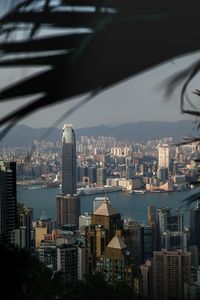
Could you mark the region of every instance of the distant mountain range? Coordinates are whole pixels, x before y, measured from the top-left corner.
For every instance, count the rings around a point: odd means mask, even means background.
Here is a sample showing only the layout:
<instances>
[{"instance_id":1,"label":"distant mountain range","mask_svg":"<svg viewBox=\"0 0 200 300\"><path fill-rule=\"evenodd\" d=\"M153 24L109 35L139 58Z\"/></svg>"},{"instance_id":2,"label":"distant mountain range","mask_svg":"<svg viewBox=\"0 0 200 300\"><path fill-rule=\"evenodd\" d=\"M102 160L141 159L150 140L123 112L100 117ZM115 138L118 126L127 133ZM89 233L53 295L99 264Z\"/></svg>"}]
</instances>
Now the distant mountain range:
<instances>
[{"instance_id":1,"label":"distant mountain range","mask_svg":"<svg viewBox=\"0 0 200 300\"><path fill-rule=\"evenodd\" d=\"M78 138L84 135L97 137L98 136L111 136L115 137L120 140L136 141L138 142L159 139L163 137L173 137L174 141L179 141L182 137L190 135L196 136L198 133L195 128L194 122L190 120L185 120L172 123L174 122L163 122L157 121L147 122L143 121L139 122L122 124L121 125L113 126L101 125L93 127L89 127L75 130L76 136ZM12 129L4 139L0 142L0 146L4 145L19 146L23 145L28 146L32 145L33 141L42 137L46 134L48 128L33 128L23 125L17 125ZM61 130L57 128L50 128L50 134L44 138L53 142L61 140Z\"/></svg>"}]
</instances>

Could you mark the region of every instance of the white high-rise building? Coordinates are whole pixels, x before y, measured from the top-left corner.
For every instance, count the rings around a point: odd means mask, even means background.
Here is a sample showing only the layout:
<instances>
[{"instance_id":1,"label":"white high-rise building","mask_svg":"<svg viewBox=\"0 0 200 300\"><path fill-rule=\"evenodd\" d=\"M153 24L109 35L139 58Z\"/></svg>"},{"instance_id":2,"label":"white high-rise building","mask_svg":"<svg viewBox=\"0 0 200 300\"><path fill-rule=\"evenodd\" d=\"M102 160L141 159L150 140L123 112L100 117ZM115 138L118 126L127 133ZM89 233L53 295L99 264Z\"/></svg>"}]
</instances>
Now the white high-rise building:
<instances>
[{"instance_id":1,"label":"white high-rise building","mask_svg":"<svg viewBox=\"0 0 200 300\"><path fill-rule=\"evenodd\" d=\"M164 168L168 169L169 167L169 148L168 144L164 144L160 145L159 143L158 148L158 169Z\"/></svg>"}]
</instances>

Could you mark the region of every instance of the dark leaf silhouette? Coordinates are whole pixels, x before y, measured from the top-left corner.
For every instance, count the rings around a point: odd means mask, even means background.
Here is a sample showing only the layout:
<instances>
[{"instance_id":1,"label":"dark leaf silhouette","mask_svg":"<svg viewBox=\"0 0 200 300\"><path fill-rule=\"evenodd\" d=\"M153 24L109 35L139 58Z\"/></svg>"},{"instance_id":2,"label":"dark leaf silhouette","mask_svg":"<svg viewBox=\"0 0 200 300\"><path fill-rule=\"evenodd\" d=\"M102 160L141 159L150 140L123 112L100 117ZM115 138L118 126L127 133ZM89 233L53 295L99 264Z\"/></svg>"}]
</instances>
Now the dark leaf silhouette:
<instances>
[{"instance_id":1,"label":"dark leaf silhouette","mask_svg":"<svg viewBox=\"0 0 200 300\"><path fill-rule=\"evenodd\" d=\"M50 0L42 1L19 1L19 5L2 17L0 24L0 35L1 39L0 46L0 66L36 66L40 65L49 67L49 69L29 78L25 78L17 84L5 87L0 94L0 101L4 101L32 95L42 94L29 104L20 108L1 119L0 124L3 125L9 122L8 129L22 118L39 109L86 93L111 87L115 84L131 76L179 55L199 50L200 40L198 34L199 22L199 15L196 2L185 3L177 1L162 3L158 1L134 1L130 0L100 1L86 0L80 1L65 0L55 2ZM20 37L20 31L23 25L24 38ZM197 70L190 76L189 81L196 74ZM195 115L196 111L184 111ZM65 33L60 33L60 29L66 29ZM181 76L180 80L176 79L177 83L185 77ZM43 34L51 30L51 34Z\"/></svg>"}]
</instances>

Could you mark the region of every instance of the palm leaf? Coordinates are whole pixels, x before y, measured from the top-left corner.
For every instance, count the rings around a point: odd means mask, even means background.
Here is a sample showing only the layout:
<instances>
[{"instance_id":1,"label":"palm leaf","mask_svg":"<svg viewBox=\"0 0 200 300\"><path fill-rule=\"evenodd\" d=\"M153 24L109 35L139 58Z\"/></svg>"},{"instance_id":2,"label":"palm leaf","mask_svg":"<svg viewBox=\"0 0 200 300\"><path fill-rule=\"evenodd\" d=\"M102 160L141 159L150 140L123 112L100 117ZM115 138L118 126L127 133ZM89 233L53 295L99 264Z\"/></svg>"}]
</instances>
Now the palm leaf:
<instances>
[{"instance_id":1,"label":"palm leaf","mask_svg":"<svg viewBox=\"0 0 200 300\"><path fill-rule=\"evenodd\" d=\"M43 1L29 0L22 2L0 20L0 35L1 39L0 46L0 66L32 66L45 65L51 68L29 78L25 78L13 85L5 87L0 93L0 101L6 101L17 97L41 94L35 101L17 110L0 120L1 125L8 123L14 124L23 117L38 109L69 99L74 96L86 94L96 90L100 91L145 70L177 56L200 49L200 41L197 29L200 23L197 2L191 1L189 5L181 2L181 11L179 1L163 3L156 1L147 1L117 0L113 1L73 0L64 0L55 6L54 2L50 0ZM22 24L24 27L25 37L20 39L18 37ZM184 86L186 90L189 81L198 73L197 67ZM47 36L42 34L43 30L55 33ZM65 29L66 33L59 33L61 29ZM193 114L193 110L184 111ZM24 55L24 57L16 56L16 54ZM66 53L59 53L60 49Z\"/></svg>"}]
</instances>

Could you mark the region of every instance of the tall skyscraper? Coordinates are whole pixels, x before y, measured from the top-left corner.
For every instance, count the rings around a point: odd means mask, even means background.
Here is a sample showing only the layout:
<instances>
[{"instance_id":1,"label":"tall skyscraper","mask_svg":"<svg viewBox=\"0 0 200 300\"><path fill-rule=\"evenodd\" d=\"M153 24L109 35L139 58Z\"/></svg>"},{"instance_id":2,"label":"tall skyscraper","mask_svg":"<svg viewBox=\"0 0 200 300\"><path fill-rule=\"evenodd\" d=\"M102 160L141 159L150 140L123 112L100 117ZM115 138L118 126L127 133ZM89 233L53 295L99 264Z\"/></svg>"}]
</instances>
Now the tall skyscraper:
<instances>
[{"instance_id":1,"label":"tall skyscraper","mask_svg":"<svg viewBox=\"0 0 200 300\"><path fill-rule=\"evenodd\" d=\"M91 225L85 227L86 254L86 267L87 273L94 273L98 267L98 271L103 270L103 261L102 256L104 252L106 247L113 237L117 229L123 229L123 221L121 220L121 216L109 203L109 201L106 197L104 201L91 216Z\"/></svg>"},{"instance_id":2,"label":"tall skyscraper","mask_svg":"<svg viewBox=\"0 0 200 300\"><path fill-rule=\"evenodd\" d=\"M168 144L161 144L163 145L158 145L158 169L165 168L169 169L169 148Z\"/></svg>"},{"instance_id":3,"label":"tall skyscraper","mask_svg":"<svg viewBox=\"0 0 200 300\"><path fill-rule=\"evenodd\" d=\"M9 236L9 232L15 229L16 228L17 218L17 213L16 186L16 163L14 162L2 161L0 163L0 237L7 237Z\"/></svg>"},{"instance_id":4,"label":"tall skyscraper","mask_svg":"<svg viewBox=\"0 0 200 300\"><path fill-rule=\"evenodd\" d=\"M106 169L104 168L97 168L97 185L100 186L104 186L106 183Z\"/></svg>"},{"instance_id":5,"label":"tall skyscraper","mask_svg":"<svg viewBox=\"0 0 200 300\"><path fill-rule=\"evenodd\" d=\"M61 190L61 194L57 195L56 199L57 211L57 224L59 228L63 228L63 226L68 224L75 225L78 230L79 217L80 213L80 199L77 194L77 183L76 172L77 168L76 163L76 147L75 134L73 128L71 124L65 124L63 128L62 141L62 175Z\"/></svg>"},{"instance_id":6,"label":"tall skyscraper","mask_svg":"<svg viewBox=\"0 0 200 300\"><path fill-rule=\"evenodd\" d=\"M62 141L62 194L66 195L70 195L73 196L77 191L76 167L76 143L74 130L71 124L65 124L63 128Z\"/></svg>"}]
</instances>

